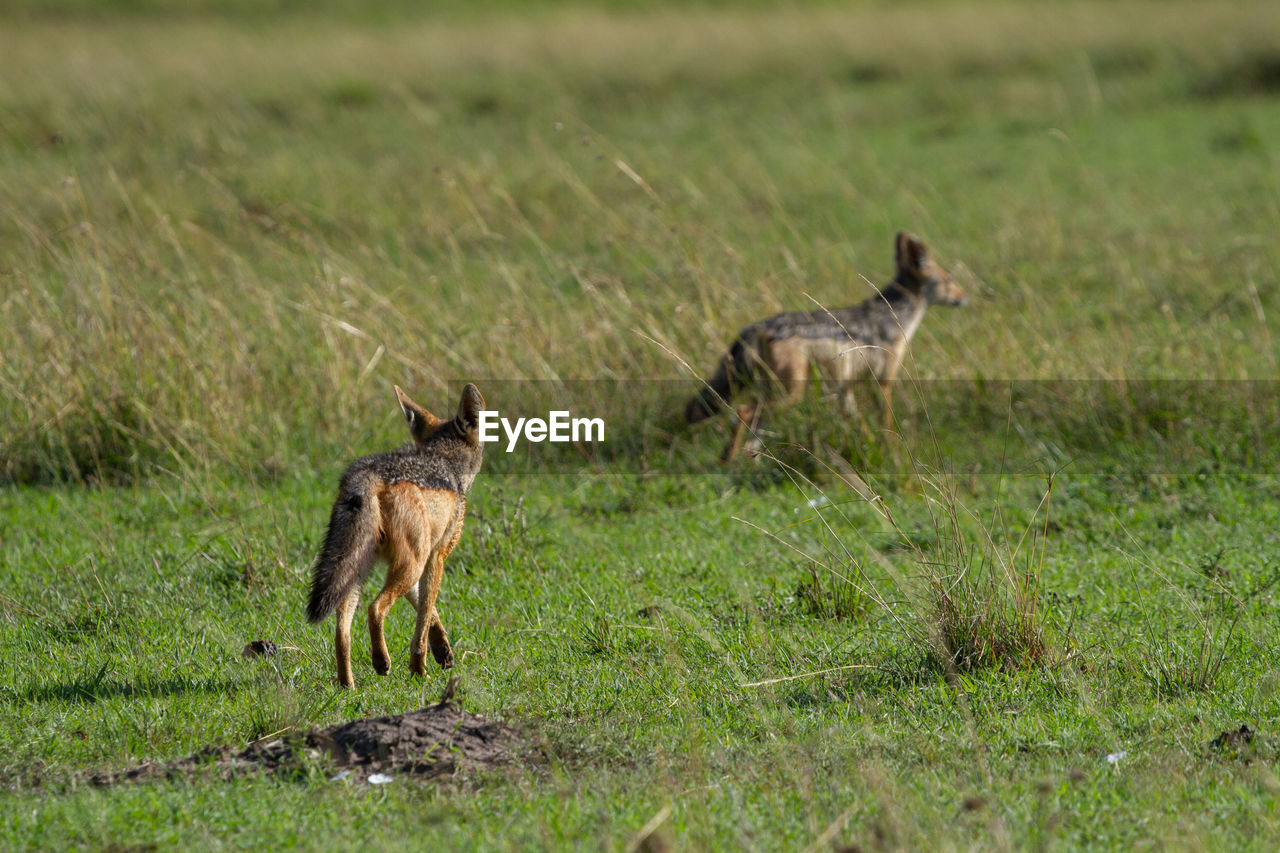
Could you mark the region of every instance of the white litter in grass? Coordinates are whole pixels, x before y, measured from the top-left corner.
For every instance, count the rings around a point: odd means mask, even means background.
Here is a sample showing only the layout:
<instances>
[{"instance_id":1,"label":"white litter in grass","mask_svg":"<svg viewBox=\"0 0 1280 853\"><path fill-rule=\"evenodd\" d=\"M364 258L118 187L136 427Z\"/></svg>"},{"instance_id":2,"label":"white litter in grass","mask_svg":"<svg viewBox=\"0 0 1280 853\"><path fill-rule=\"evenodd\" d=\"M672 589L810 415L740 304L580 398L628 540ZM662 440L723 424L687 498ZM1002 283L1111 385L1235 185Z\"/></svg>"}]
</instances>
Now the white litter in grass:
<instances>
[{"instance_id":1,"label":"white litter in grass","mask_svg":"<svg viewBox=\"0 0 1280 853\"><path fill-rule=\"evenodd\" d=\"M340 772L328 780L332 782L341 780L349 776L353 772L349 769Z\"/></svg>"},{"instance_id":2,"label":"white litter in grass","mask_svg":"<svg viewBox=\"0 0 1280 853\"><path fill-rule=\"evenodd\" d=\"M378 773L377 774L373 774L368 777L368 783L376 785L385 784L393 781L393 776Z\"/></svg>"},{"instance_id":3,"label":"white litter in grass","mask_svg":"<svg viewBox=\"0 0 1280 853\"><path fill-rule=\"evenodd\" d=\"M1117 765L1121 760L1127 756L1127 751L1119 751L1107 755L1104 760L1111 765Z\"/></svg>"}]
</instances>

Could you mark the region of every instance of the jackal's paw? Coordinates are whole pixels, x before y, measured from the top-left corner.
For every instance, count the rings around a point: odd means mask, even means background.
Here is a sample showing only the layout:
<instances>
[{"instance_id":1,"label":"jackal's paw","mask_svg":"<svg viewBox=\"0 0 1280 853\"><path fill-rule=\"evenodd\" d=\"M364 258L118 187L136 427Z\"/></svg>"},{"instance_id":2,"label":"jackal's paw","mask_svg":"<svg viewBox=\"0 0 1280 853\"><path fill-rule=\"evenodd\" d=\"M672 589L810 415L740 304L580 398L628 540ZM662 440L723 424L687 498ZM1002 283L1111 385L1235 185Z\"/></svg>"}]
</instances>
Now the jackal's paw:
<instances>
[{"instance_id":1,"label":"jackal's paw","mask_svg":"<svg viewBox=\"0 0 1280 853\"><path fill-rule=\"evenodd\" d=\"M432 652L437 662L442 668L447 669L452 668L454 660L452 649L446 645L442 647L433 647Z\"/></svg>"},{"instance_id":2,"label":"jackal's paw","mask_svg":"<svg viewBox=\"0 0 1280 853\"><path fill-rule=\"evenodd\" d=\"M375 655L372 660L372 664L375 671L378 675L383 676L388 675L390 668L390 661L386 658Z\"/></svg>"},{"instance_id":3,"label":"jackal's paw","mask_svg":"<svg viewBox=\"0 0 1280 853\"><path fill-rule=\"evenodd\" d=\"M409 669L412 674L422 676L426 675L425 654L415 652L411 654L409 662Z\"/></svg>"}]
</instances>

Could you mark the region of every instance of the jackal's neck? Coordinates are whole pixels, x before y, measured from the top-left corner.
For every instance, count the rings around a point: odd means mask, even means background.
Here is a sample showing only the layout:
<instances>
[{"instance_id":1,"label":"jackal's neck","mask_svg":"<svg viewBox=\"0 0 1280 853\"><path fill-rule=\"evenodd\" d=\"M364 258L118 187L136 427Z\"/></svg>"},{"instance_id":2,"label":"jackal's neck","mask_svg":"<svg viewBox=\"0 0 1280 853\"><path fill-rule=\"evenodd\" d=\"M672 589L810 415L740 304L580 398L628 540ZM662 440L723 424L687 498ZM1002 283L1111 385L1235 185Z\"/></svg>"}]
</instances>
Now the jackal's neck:
<instances>
[{"instance_id":1,"label":"jackal's neck","mask_svg":"<svg viewBox=\"0 0 1280 853\"><path fill-rule=\"evenodd\" d=\"M919 327L928 306L928 301L923 295L907 288L896 279L880 293L881 302L894 316L906 339L910 340Z\"/></svg>"},{"instance_id":2,"label":"jackal's neck","mask_svg":"<svg viewBox=\"0 0 1280 853\"><path fill-rule=\"evenodd\" d=\"M899 281L895 279L881 291L881 299L898 311L913 312L918 311L922 313L927 307L928 301L922 294L905 286Z\"/></svg>"}]
</instances>

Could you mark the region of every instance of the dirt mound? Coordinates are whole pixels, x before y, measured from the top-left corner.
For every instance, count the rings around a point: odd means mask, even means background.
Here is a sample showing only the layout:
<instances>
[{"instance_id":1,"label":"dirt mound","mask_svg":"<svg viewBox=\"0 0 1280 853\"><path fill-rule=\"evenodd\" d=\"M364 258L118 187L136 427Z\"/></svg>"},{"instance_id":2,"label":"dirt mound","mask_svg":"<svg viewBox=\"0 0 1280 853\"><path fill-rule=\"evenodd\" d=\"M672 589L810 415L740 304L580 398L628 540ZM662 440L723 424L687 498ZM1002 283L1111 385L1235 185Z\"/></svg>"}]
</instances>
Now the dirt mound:
<instances>
[{"instance_id":1,"label":"dirt mound","mask_svg":"<svg viewBox=\"0 0 1280 853\"><path fill-rule=\"evenodd\" d=\"M363 781L376 774L381 778L407 773L418 779L428 779L461 771L490 769L512 762L522 751L522 741L512 728L466 711L456 704L443 703L402 715L362 719L296 735L257 742L244 749L209 748L181 760L148 763L126 770L92 776L92 783L102 786L207 773L229 777L251 772L300 770L327 760L341 772L337 775Z\"/></svg>"}]
</instances>

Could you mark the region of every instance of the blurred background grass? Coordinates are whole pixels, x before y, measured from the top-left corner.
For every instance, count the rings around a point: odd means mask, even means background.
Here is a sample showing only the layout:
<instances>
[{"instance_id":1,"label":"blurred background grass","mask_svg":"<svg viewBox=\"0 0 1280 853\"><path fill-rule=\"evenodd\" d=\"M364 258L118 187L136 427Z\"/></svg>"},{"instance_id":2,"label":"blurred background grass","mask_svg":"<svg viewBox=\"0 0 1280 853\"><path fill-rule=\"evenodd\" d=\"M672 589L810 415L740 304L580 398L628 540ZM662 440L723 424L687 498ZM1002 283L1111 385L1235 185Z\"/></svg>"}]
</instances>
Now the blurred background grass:
<instances>
[{"instance_id":1,"label":"blurred background grass","mask_svg":"<svg viewBox=\"0 0 1280 853\"><path fill-rule=\"evenodd\" d=\"M128 477L214 465L259 475L311 464L397 436L389 385L402 383L434 410L451 406L461 380L528 380L685 380L599 403L627 455L651 445L650 425L665 427L698 373L706 373L740 325L779 310L859 302L892 274L891 235L902 227L920 233L975 296L970 309L931 314L911 352L912 378L960 380L932 405L951 411L993 379L1277 379L1268 318L1275 309L1280 9L1258 3L706 4L540 4L516 16L506 3L372 6L216 3L16 3L0 31L0 318L4 478L14 483ZM1090 405L1089 386L1074 398L1024 406L1022 417L1056 425L1065 407ZM1234 393L1220 404L1180 414L1240 414ZM831 442L858 445L861 435L846 423ZM510 412L541 401L489 398ZM980 422L958 418L958 437Z\"/></svg>"}]
</instances>

